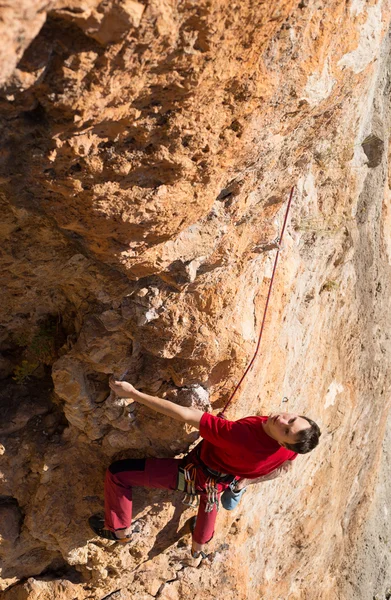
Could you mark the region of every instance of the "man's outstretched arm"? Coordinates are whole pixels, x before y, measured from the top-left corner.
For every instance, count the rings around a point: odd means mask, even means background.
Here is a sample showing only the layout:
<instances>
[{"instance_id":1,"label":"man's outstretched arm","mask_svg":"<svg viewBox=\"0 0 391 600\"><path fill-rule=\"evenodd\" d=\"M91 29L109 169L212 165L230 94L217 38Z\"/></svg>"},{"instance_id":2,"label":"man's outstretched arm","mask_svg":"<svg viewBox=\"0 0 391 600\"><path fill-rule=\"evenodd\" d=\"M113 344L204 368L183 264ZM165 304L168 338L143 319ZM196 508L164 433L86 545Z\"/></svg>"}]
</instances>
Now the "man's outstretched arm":
<instances>
[{"instance_id":1,"label":"man's outstretched arm","mask_svg":"<svg viewBox=\"0 0 391 600\"><path fill-rule=\"evenodd\" d=\"M110 380L109 385L114 393L121 398L128 398L141 404L157 412L186 423L199 430L200 419L204 413L198 409L190 407L183 407L172 402L161 398L145 394L135 389L132 385L127 382Z\"/></svg>"},{"instance_id":2,"label":"man's outstretched arm","mask_svg":"<svg viewBox=\"0 0 391 600\"><path fill-rule=\"evenodd\" d=\"M249 479L245 478L238 480L238 485L237 483L236 490L238 491L250 485L256 484L272 480L277 478L291 471L292 467L292 461L285 461L282 465L267 475L262 476L255 479Z\"/></svg>"}]
</instances>

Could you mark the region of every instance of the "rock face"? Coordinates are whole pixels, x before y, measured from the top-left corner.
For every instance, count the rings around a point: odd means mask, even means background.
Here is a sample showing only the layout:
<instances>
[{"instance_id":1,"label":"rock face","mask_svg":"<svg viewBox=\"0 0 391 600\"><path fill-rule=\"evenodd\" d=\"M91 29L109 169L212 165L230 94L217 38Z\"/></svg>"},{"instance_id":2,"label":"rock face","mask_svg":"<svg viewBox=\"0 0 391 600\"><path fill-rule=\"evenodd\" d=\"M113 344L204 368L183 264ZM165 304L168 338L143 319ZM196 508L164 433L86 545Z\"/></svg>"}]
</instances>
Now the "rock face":
<instances>
[{"instance_id":1,"label":"rock face","mask_svg":"<svg viewBox=\"0 0 391 600\"><path fill-rule=\"evenodd\" d=\"M391 5L386 0L242 2L97 0L36 1L0 8L7 60L1 61L1 146L0 157L2 257L1 356L1 584L5 600L199 598L309 600L353 599L384 594L391 581L391 568L385 559L376 571L377 553L386 547L372 542L386 494L376 483L379 471L384 482L390 477L388 461L380 465L390 403L390 319L391 207L389 166ZM285 205L291 185L295 194L259 359L230 409L229 418L287 409L318 420L323 432L320 446L311 454L297 459L293 474L248 491L236 512L221 514L208 559L198 566L189 560L185 523L192 513L177 494L146 490L135 494L135 534L131 545L122 548L91 537L86 518L102 508L104 470L114 457L177 456L196 440L196 432L138 406L127 409L108 394L108 376L125 377L142 390L207 410L221 408L254 352ZM359 575L362 564L371 572L370 583ZM372 544L370 565L365 544ZM391 533L385 519L383 538Z\"/></svg>"}]
</instances>

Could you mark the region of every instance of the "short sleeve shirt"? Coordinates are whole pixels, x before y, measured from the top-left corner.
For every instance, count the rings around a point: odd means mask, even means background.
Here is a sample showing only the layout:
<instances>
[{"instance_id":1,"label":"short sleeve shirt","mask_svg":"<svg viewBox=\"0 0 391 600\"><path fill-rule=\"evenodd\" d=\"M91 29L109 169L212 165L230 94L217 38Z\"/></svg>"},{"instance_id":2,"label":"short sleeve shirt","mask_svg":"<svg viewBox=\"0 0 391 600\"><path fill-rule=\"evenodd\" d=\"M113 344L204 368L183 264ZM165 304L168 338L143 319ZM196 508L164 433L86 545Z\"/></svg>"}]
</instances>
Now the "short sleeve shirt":
<instances>
[{"instance_id":1,"label":"short sleeve shirt","mask_svg":"<svg viewBox=\"0 0 391 600\"><path fill-rule=\"evenodd\" d=\"M250 416L236 421L229 421L204 412L200 422L200 434L204 441L201 448L201 459L206 465L215 470L241 477L250 478L256 478L270 473L280 466L287 460L292 460L296 458L296 453L283 447L275 440L265 433L262 423L267 421L267 417Z\"/></svg>"}]
</instances>

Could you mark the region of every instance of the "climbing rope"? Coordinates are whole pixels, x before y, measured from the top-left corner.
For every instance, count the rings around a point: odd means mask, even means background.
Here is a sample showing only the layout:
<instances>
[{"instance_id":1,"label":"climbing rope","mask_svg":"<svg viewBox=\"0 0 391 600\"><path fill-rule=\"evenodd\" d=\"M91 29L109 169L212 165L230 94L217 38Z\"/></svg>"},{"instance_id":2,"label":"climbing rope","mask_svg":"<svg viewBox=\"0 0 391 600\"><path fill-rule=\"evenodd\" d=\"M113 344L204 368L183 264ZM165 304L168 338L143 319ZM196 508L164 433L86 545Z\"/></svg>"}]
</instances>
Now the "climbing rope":
<instances>
[{"instance_id":1,"label":"climbing rope","mask_svg":"<svg viewBox=\"0 0 391 600\"><path fill-rule=\"evenodd\" d=\"M267 297L258 341L254 355L251 361L223 409L219 414L220 416L224 415L236 394L246 376L250 370L257 356L260 346L265 323L267 311L271 294L275 274L282 241L286 226L288 216L295 188L294 185L291 189L281 233L277 241L278 244L271 278Z\"/></svg>"}]
</instances>

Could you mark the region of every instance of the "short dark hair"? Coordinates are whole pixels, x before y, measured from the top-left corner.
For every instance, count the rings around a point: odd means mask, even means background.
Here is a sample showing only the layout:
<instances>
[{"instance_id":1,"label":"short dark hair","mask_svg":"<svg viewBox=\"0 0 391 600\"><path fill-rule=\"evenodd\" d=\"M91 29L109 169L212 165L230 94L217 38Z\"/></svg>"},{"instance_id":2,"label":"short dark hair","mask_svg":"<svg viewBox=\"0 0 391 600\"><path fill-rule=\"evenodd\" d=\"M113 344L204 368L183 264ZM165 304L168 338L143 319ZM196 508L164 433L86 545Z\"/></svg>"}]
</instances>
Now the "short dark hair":
<instances>
[{"instance_id":1,"label":"short dark hair","mask_svg":"<svg viewBox=\"0 0 391 600\"><path fill-rule=\"evenodd\" d=\"M319 438L321 434L320 428L314 421L307 417L302 416L300 417L304 419L310 424L310 428L302 429L297 435L298 441L293 444L284 444L285 447L297 453L301 454L305 454L309 452L317 446L319 442Z\"/></svg>"}]
</instances>

